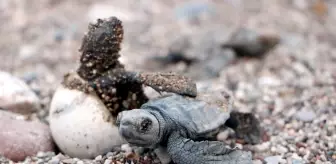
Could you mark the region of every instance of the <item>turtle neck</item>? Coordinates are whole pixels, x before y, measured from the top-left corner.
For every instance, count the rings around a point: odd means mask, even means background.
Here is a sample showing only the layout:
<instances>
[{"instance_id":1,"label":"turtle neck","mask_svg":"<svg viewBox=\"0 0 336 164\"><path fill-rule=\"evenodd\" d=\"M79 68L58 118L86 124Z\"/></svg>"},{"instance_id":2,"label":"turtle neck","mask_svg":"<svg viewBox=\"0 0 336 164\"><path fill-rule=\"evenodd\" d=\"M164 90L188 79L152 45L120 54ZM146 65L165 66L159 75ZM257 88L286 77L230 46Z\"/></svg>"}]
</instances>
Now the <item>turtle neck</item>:
<instances>
[{"instance_id":1,"label":"turtle neck","mask_svg":"<svg viewBox=\"0 0 336 164\"><path fill-rule=\"evenodd\" d=\"M154 115L156 118L158 120L160 129L159 130L159 139L158 144L161 144L166 143L167 140L172 128L173 124L170 123L172 122L168 120L163 117L161 112L160 112L156 110L150 110L150 113Z\"/></svg>"}]
</instances>

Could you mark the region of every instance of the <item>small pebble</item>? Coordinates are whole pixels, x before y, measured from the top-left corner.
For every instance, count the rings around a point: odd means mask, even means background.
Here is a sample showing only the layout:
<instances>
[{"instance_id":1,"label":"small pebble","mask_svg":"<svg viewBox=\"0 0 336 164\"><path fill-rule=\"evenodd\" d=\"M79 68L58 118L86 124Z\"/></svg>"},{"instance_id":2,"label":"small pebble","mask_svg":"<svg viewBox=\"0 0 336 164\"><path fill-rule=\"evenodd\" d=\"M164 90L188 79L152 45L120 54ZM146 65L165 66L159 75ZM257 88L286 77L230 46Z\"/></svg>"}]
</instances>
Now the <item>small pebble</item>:
<instances>
[{"instance_id":1,"label":"small pebble","mask_svg":"<svg viewBox=\"0 0 336 164\"><path fill-rule=\"evenodd\" d=\"M271 148L271 152L277 152L277 151L276 147L272 146Z\"/></svg>"},{"instance_id":2,"label":"small pebble","mask_svg":"<svg viewBox=\"0 0 336 164\"><path fill-rule=\"evenodd\" d=\"M84 162L82 161L77 161L77 163L75 164L84 164Z\"/></svg>"},{"instance_id":3,"label":"small pebble","mask_svg":"<svg viewBox=\"0 0 336 164\"><path fill-rule=\"evenodd\" d=\"M288 149L285 147L281 145L278 145L276 149L277 152L283 154L288 152Z\"/></svg>"},{"instance_id":4,"label":"small pebble","mask_svg":"<svg viewBox=\"0 0 336 164\"><path fill-rule=\"evenodd\" d=\"M258 152L262 152L267 151L270 147L271 143L270 145L270 142L265 142L254 146L254 150Z\"/></svg>"},{"instance_id":5,"label":"small pebble","mask_svg":"<svg viewBox=\"0 0 336 164\"><path fill-rule=\"evenodd\" d=\"M265 160L267 164L276 164L280 163L283 159L282 160L282 156L270 156L263 159Z\"/></svg>"},{"instance_id":6,"label":"small pebble","mask_svg":"<svg viewBox=\"0 0 336 164\"><path fill-rule=\"evenodd\" d=\"M112 162L112 160L108 159L106 160L105 160L104 164L111 164Z\"/></svg>"},{"instance_id":7,"label":"small pebble","mask_svg":"<svg viewBox=\"0 0 336 164\"><path fill-rule=\"evenodd\" d=\"M292 162L292 164L303 164L305 163L301 160L297 159L293 159Z\"/></svg>"},{"instance_id":8,"label":"small pebble","mask_svg":"<svg viewBox=\"0 0 336 164\"><path fill-rule=\"evenodd\" d=\"M24 59L22 60L30 58L37 53L37 46L35 45L24 44L26 45L22 45L19 51L19 56L21 60Z\"/></svg>"},{"instance_id":9,"label":"small pebble","mask_svg":"<svg viewBox=\"0 0 336 164\"><path fill-rule=\"evenodd\" d=\"M40 101L38 97L24 81L6 72L4 72L0 71L0 107L1 109L17 113L24 114L30 114L34 112L38 109L40 108Z\"/></svg>"},{"instance_id":10,"label":"small pebble","mask_svg":"<svg viewBox=\"0 0 336 164\"><path fill-rule=\"evenodd\" d=\"M100 155L96 157L95 160L98 161L102 160L102 155Z\"/></svg>"},{"instance_id":11,"label":"small pebble","mask_svg":"<svg viewBox=\"0 0 336 164\"><path fill-rule=\"evenodd\" d=\"M236 143L235 146L236 147L239 149L243 149L243 145L239 143Z\"/></svg>"},{"instance_id":12,"label":"small pebble","mask_svg":"<svg viewBox=\"0 0 336 164\"><path fill-rule=\"evenodd\" d=\"M253 164L263 164L261 160L253 160Z\"/></svg>"},{"instance_id":13,"label":"small pebble","mask_svg":"<svg viewBox=\"0 0 336 164\"><path fill-rule=\"evenodd\" d=\"M279 80L271 76L265 76L258 79L258 84L261 86L270 86L272 87L279 86L281 83Z\"/></svg>"},{"instance_id":14,"label":"small pebble","mask_svg":"<svg viewBox=\"0 0 336 164\"><path fill-rule=\"evenodd\" d=\"M60 163L60 159L54 157L48 162L51 164L59 164Z\"/></svg>"},{"instance_id":15,"label":"small pebble","mask_svg":"<svg viewBox=\"0 0 336 164\"><path fill-rule=\"evenodd\" d=\"M0 143L1 141L0 148L0 154L2 154L6 157L14 161L19 161L23 160L28 156L33 156L37 154L42 157L45 154L37 152L43 151L41 152L48 151L54 151L54 144L50 132L49 127L41 122L36 120L32 121L17 119L18 114L16 114L6 111L0 111Z\"/></svg>"},{"instance_id":16,"label":"small pebble","mask_svg":"<svg viewBox=\"0 0 336 164\"><path fill-rule=\"evenodd\" d=\"M38 164L43 164L44 162L44 160L43 159L39 159L35 162Z\"/></svg>"},{"instance_id":17,"label":"small pebble","mask_svg":"<svg viewBox=\"0 0 336 164\"><path fill-rule=\"evenodd\" d=\"M331 142L326 143L328 144L328 148L330 149L334 149L335 145L335 143Z\"/></svg>"},{"instance_id":18,"label":"small pebble","mask_svg":"<svg viewBox=\"0 0 336 164\"><path fill-rule=\"evenodd\" d=\"M316 114L312 111L307 110L303 109L305 110L298 111L295 116L296 116L297 119L302 121L307 122L311 121L316 118Z\"/></svg>"},{"instance_id":19,"label":"small pebble","mask_svg":"<svg viewBox=\"0 0 336 164\"><path fill-rule=\"evenodd\" d=\"M107 158L112 157L116 154L113 152L108 152L106 155Z\"/></svg>"},{"instance_id":20,"label":"small pebble","mask_svg":"<svg viewBox=\"0 0 336 164\"><path fill-rule=\"evenodd\" d=\"M38 152L36 156L36 157L41 158L45 156L46 154L43 152Z\"/></svg>"},{"instance_id":21,"label":"small pebble","mask_svg":"<svg viewBox=\"0 0 336 164\"><path fill-rule=\"evenodd\" d=\"M124 144L121 146L121 150L127 153L133 152L132 151L132 146L131 148L129 144Z\"/></svg>"},{"instance_id":22,"label":"small pebble","mask_svg":"<svg viewBox=\"0 0 336 164\"><path fill-rule=\"evenodd\" d=\"M226 130L222 132L220 132L217 136L217 140L221 141L225 141L228 137L229 136L229 132L230 131Z\"/></svg>"},{"instance_id":23,"label":"small pebble","mask_svg":"<svg viewBox=\"0 0 336 164\"><path fill-rule=\"evenodd\" d=\"M71 164L75 162L75 160L71 158L67 159L62 160L62 162L66 164Z\"/></svg>"}]
</instances>

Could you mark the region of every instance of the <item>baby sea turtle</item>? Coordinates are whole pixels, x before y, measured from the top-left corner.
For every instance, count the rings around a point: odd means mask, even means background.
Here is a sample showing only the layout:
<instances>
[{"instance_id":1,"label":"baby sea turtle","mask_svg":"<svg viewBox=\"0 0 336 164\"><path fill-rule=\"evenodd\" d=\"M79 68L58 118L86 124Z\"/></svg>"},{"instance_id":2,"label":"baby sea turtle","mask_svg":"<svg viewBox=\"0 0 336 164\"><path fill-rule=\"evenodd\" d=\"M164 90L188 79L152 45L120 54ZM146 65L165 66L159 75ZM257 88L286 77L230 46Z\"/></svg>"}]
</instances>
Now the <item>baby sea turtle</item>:
<instances>
[{"instance_id":1,"label":"baby sea turtle","mask_svg":"<svg viewBox=\"0 0 336 164\"><path fill-rule=\"evenodd\" d=\"M90 24L88 27L88 31L83 38L81 48L78 50L82 53L80 59L80 64L76 72L67 74L64 76L63 84L66 88L79 90L88 93L95 93L100 99L112 114L114 117L121 111L140 107L144 103L148 101L148 99L143 90L143 85L152 87L154 89L159 92L170 92L195 97L197 92L196 85L190 78L171 72L139 72L126 70L124 66L119 60L122 40L124 35L122 23L117 17L113 16L105 19L98 19L96 23ZM67 78L70 76L77 77L75 78Z\"/></svg>"},{"instance_id":2,"label":"baby sea turtle","mask_svg":"<svg viewBox=\"0 0 336 164\"><path fill-rule=\"evenodd\" d=\"M210 164L237 163L239 164L252 163L252 157L251 153L229 148L222 142L214 140L218 133L228 127L234 129L239 136L243 136L245 140L251 143L258 143L261 137L261 133L258 120L252 115L232 111L232 98L225 92L221 92L220 95L201 94L194 98L173 94L166 95L149 101L142 105L140 109L135 109L128 111L124 111L119 114L116 122L119 129L119 132L124 139L131 144L138 146L156 149L166 149L172 161L178 164Z\"/></svg>"}]
</instances>

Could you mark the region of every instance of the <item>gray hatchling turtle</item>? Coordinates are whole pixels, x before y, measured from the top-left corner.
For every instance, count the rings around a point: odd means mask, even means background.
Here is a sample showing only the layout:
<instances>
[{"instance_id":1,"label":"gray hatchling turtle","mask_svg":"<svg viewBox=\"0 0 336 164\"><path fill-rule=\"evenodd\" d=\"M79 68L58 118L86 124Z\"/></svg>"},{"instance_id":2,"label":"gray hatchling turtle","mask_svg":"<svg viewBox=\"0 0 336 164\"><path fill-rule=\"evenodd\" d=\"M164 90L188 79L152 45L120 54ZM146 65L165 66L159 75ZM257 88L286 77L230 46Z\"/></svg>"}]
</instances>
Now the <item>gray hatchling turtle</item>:
<instances>
[{"instance_id":1,"label":"gray hatchling turtle","mask_svg":"<svg viewBox=\"0 0 336 164\"><path fill-rule=\"evenodd\" d=\"M140 109L135 109L119 113L116 121L121 135L126 141L133 145L159 150L166 149L173 163L182 164L215 164L234 163L241 164L252 163L252 157L251 153L229 148L222 142L214 140L219 132L227 127L233 128L239 136L252 143L258 143L261 137L259 123L257 119L251 114L247 114L236 112L232 112L232 98L225 92L221 92L220 95L213 95L205 94L199 95L195 98L174 94L165 95L161 97L151 100L141 106Z\"/></svg>"}]
</instances>

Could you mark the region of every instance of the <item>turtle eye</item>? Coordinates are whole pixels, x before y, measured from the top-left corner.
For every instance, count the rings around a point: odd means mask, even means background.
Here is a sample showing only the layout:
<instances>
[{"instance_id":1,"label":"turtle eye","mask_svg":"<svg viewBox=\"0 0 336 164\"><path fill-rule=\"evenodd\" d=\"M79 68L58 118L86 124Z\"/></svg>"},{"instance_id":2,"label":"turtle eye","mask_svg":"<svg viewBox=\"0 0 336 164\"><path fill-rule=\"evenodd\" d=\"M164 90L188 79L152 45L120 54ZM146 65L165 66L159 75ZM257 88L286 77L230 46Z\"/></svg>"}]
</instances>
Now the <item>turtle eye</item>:
<instances>
[{"instance_id":1,"label":"turtle eye","mask_svg":"<svg viewBox=\"0 0 336 164\"><path fill-rule=\"evenodd\" d=\"M140 130L139 128L140 132L144 132L148 131L151 127L152 125L152 121L150 119L146 118L147 119L143 119L140 124Z\"/></svg>"}]
</instances>

